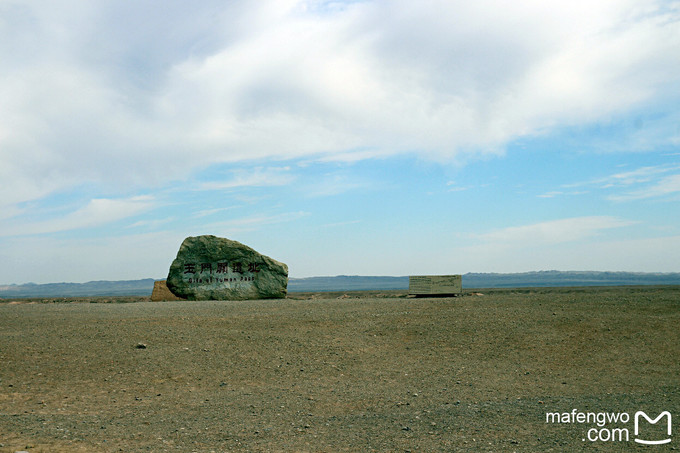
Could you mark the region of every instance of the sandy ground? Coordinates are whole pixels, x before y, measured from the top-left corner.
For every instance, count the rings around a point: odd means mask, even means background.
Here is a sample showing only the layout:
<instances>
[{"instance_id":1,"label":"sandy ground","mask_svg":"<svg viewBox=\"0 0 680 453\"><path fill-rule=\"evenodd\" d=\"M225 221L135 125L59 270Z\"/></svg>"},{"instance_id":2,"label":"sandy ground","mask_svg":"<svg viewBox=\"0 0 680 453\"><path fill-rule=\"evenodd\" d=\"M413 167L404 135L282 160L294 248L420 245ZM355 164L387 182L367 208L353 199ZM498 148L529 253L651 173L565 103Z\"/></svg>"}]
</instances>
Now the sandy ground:
<instances>
[{"instance_id":1,"label":"sandy ground","mask_svg":"<svg viewBox=\"0 0 680 453\"><path fill-rule=\"evenodd\" d=\"M680 447L680 287L642 288L582 288L484 291L455 298L408 298L401 292L291 294L287 300L227 302L152 302L127 299L0 301L0 452L120 452L335 451L666 451ZM654 417L667 410L673 415L672 443L653 448L634 443L633 416L639 409ZM628 423L548 423L546 412L628 414ZM663 422L641 426L641 435L653 440L666 437ZM628 429L629 440L589 441L586 436L615 436Z\"/></svg>"}]
</instances>

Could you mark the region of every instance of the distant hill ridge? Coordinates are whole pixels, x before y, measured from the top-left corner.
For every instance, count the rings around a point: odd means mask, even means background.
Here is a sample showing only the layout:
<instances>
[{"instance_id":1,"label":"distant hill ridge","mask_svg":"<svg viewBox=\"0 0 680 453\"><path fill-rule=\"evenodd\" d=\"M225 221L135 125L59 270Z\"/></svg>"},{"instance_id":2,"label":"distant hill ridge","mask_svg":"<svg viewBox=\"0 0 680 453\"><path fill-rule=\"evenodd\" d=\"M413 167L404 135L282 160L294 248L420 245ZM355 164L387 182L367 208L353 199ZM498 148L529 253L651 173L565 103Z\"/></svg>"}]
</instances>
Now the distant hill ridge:
<instances>
[{"instance_id":1,"label":"distant hill ridge","mask_svg":"<svg viewBox=\"0 0 680 453\"><path fill-rule=\"evenodd\" d=\"M680 285L680 273L605 272L589 271L557 271L556 270L519 273L468 273L463 275L463 289L484 288L595 286L648 285ZM153 289L154 279L149 279L118 281L95 281L84 283L65 283L9 285L0 286L0 298L41 297L85 297L108 296L149 296ZM374 276L353 276L341 275L329 277L291 278L287 289L291 292L340 291L383 290L408 290L408 277Z\"/></svg>"}]
</instances>

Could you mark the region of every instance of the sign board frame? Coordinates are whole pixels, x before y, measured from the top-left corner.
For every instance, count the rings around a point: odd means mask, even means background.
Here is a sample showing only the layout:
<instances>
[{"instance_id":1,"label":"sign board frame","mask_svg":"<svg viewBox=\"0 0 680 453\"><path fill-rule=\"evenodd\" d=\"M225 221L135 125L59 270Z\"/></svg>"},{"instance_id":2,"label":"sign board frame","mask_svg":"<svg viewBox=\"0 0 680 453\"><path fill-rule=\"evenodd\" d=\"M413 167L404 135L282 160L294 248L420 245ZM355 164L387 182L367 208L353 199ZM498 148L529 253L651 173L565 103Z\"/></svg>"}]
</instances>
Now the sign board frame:
<instances>
[{"instance_id":1,"label":"sign board frame","mask_svg":"<svg viewBox=\"0 0 680 453\"><path fill-rule=\"evenodd\" d=\"M454 275L427 275L409 276L409 295L422 296L453 296L462 295L462 275L458 274Z\"/></svg>"}]
</instances>

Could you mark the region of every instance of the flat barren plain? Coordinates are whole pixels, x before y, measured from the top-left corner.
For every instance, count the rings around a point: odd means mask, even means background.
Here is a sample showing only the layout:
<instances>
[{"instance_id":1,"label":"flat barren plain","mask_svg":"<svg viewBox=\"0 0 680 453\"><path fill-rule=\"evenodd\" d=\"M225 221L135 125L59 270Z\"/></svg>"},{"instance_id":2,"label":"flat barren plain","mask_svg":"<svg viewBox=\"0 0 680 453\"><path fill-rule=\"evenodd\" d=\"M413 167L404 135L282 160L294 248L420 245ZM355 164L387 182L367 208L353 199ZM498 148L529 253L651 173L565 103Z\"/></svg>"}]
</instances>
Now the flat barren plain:
<instances>
[{"instance_id":1,"label":"flat barren plain","mask_svg":"<svg viewBox=\"0 0 680 453\"><path fill-rule=\"evenodd\" d=\"M223 302L151 302L132 298L0 301L0 452L211 452L246 451L321 452L556 451L666 451L680 448L680 286L492 290L451 298L407 298L405 292L291 293L286 300ZM634 414L641 410L653 420L667 410L672 416L672 436L666 435L666 419L641 423L639 433L634 433ZM590 413L618 417L602 423L577 421ZM635 440L663 440L667 437L672 441L660 446L643 446Z\"/></svg>"}]
</instances>

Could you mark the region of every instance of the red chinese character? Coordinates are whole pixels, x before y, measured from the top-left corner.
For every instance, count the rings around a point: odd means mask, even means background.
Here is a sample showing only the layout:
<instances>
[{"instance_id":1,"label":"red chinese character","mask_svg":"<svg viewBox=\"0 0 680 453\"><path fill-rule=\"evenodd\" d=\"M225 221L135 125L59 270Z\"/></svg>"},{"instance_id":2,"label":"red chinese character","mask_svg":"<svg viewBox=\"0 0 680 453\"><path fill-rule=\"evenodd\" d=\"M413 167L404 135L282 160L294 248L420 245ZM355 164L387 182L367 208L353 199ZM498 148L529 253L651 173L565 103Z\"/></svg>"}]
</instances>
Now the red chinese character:
<instances>
[{"instance_id":1,"label":"red chinese character","mask_svg":"<svg viewBox=\"0 0 680 453\"><path fill-rule=\"evenodd\" d=\"M184 265L184 274L193 273L197 272L196 271L196 265L193 263L188 263Z\"/></svg>"}]
</instances>

